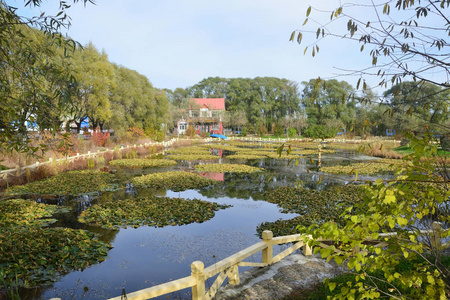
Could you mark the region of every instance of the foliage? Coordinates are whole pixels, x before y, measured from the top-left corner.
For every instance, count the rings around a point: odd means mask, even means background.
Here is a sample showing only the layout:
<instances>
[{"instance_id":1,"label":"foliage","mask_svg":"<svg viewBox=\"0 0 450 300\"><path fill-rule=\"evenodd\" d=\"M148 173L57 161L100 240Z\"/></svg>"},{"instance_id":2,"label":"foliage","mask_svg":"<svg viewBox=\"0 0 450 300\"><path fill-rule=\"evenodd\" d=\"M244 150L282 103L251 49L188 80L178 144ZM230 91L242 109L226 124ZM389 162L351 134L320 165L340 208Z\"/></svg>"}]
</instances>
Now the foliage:
<instances>
[{"instance_id":1,"label":"foliage","mask_svg":"<svg viewBox=\"0 0 450 300\"><path fill-rule=\"evenodd\" d=\"M137 187L149 187L162 188L169 189L175 191L182 191L188 189L194 189L208 186L217 183L217 181L212 179L206 178L196 174L188 172L180 171L172 171L166 172L154 173L140 176L132 179L132 183Z\"/></svg>"},{"instance_id":2,"label":"foliage","mask_svg":"<svg viewBox=\"0 0 450 300\"><path fill-rule=\"evenodd\" d=\"M107 253L108 246L104 243L97 241L92 234L82 230L55 228L40 228L51 223L55 220L49 218L55 213L66 212L66 209L53 205L39 204L34 201L18 199L0 201L0 243L2 251L0 251L0 275L2 279L0 285L9 285L13 283L20 286L31 287L38 285L51 283L56 280L59 275L72 270L83 269L104 260Z\"/></svg>"},{"instance_id":3,"label":"foliage","mask_svg":"<svg viewBox=\"0 0 450 300\"><path fill-rule=\"evenodd\" d=\"M402 161L397 160L393 159L378 159L380 160L368 161L370 162L355 163L345 166L325 166L321 168L321 171L326 173L341 174L360 174L369 175L378 174L384 172L394 172L396 165L403 164Z\"/></svg>"},{"instance_id":4,"label":"foliage","mask_svg":"<svg viewBox=\"0 0 450 300\"><path fill-rule=\"evenodd\" d=\"M207 154L171 154L173 155L166 156L166 158L179 161L184 161L203 160L213 160L220 159L220 157L215 155Z\"/></svg>"},{"instance_id":5,"label":"foliage","mask_svg":"<svg viewBox=\"0 0 450 300\"><path fill-rule=\"evenodd\" d=\"M380 77L379 86L385 86L388 82L399 83L405 78L419 82L431 82L448 89L449 85L447 79L449 72L447 63L442 58L446 54L446 38L450 31L448 24L448 10L450 2L446 0L438 1L426 1L395 0L384 2L374 2L369 5L349 3L341 3L339 7L331 11L316 10L332 20L314 29L316 41L308 46L305 50L310 49L314 57L319 51L318 43L325 38L340 37L345 37L350 41L361 43L360 51L369 51L368 68L349 72L352 74L371 75ZM307 23L311 18L312 6L307 9L307 18L303 24L307 26L313 22ZM346 33L338 32L339 26L333 26L341 22L346 25ZM429 74L435 74L443 72L444 81L434 78ZM303 36L307 31L298 31L297 42L301 43ZM369 22L363 18L371 19L372 15L377 18L377 22ZM296 30L291 35L291 41L295 40ZM362 88L367 89L365 81ZM431 24L428 18L434 18Z\"/></svg>"},{"instance_id":6,"label":"foliage","mask_svg":"<svg viewBox=\"0 0 450 300\"><path fill-rule=\"evenodd\" d=\"M265 193L264 198L267 202L278 204L282 209L282 213L295 213L301 215L290 220L280 220L273 222L266 222L259 225L257 229L259 235L265 230L271 230L275 236L288 235L297 233L296 228L299 224L303 226L318 225L326 222L333 221L343 226L345 225L345 219L340 217L341 214L345 209L354 205L362 200L362 192L360 186L347 185L349 186L335 186L321 191L302 188L290 187L280 187Z\"/></svg>"},{"instance_id":7,"label":"foliage","mask_svg":"<svg viewBox=\"0 0 450 300\"><path fill-rule=\"evenodd\" d=\"M277 124L278 125L275 125L273 130L275 138L276 137L280 137L284 135L284 128L281 126Z\"/></svg>"},{"instance_id":8,"label":"foliage","mask_svg":"<svg viewBox=\"0 0 450 300\"><path fill-rule=\"evenodd\" d=\"M247 160L256 159L266 158L267 157L266 155L254 152L251 153L251 154L243 152L244 153L240 153L226 156L226 158L231 159L243 159Z\"/></svg>"},{"instance_id":9,"label":"foliage","mask_svg":"<svg viewBox=\"0 0 450 300\"><path fill-rule=\"evenodd\" d=\"M143 225L158 227L181 225L189 224L194 222L201 223L214 217L215 211L229 207L225 205L219 205L213 202L202 201L197 199L190 200L188 199L161 197L154 196L148 198L130 199L118 201L112 200L105 203L95 205L82 212L79 218L80 222L102 227L105 228L111 228L117 226L123 227L132 226L136 228Z\"/></svg>"},{"instance_id":10,"label":"foliage","mask_svg":"<svg viewBox=\"0 0 450 300\"><path fill-rule=\"evenodd\" d=\"M84 171L72 171L58 174L53 177L47 178L43 180L29 183L24 185L10 187L6 190L6 194L13 195L29 194L48 195L77 195L109 190L115 186L111 182L112 178L111 174L99 171L86 170Z\"/></svg>"},{"instance_id":11,"label":"foliage","mask_svg":"<svg viewBox=\"0 0 450 300\"><path fill-rule=\"evenodd\" d=\"M109 163L111 165L122 167L131 168L141 168L162 167L173 166L177 164L177 162L173 160L165 159L121 159L119 160L114 160Z\"/></svg>"},{"instance_id":12,"label":"foliage","mask_svg":"<svg viewBox=\"0 0 450 300\"><path fill-rule=\"evenodd\" d=\"M109 132L105 132L103 133L97 128L93 133L91 139L93 140L95 145L98 146L102 147L105 146L106 141L110 138L110 134Z\"/></svg>"},{"instance_id":13,"label":"foliage","mask_svg":"<svg viewBox=\"0 0 450 300\"><path fill-rule=\"evenodd\" d=\"M337 129L333 128L328 128L327 126L323 125L315 125L315 124L310 126L303 131L304 135L311 138L328 138L335 137L337 133Z\"/></svg>"},{"instance_id":14,"label":"foliage","mask_svg":"<svg viewBox=\"0 0 450 300\"><path fill-rule=\"evenodd\" d=\"M243 173L247 173L258 172L262 170L259 168L245 165L237 164L203 164L201 165L196 165L195 168L197 171L210 172L228 172Z\"/></svg>"},{"instance_id":15,"label":"foliage","mask_svg":"<svg viewBox=\"0 0 450 300\"><path fill-rule=\"evenodd\" d=\"M345 263L348 269L356 275L355 280L338 285L331 283L327 283L329 290L339 289L340 293L335 297L338 299L351 297L358 298L378 297L382 292L385 296L400 298L445 298L449 287L448 269L443 265L441 239L447 239L450 231L446 226L438 235L432 234L424 238L418 229L431 228L431 223L436 220L445 224L449 221L448 203L450 195L448 186L449 176L440 165L436 145L430 144L430 137L419 138L409 137L415 152L404 157L404 164L397 167L396 179L385 182L379 179L365 189L364 202L348 208L342 215L346 222L344 227L339 227L335 222L329 222L317 227L300 227L301 231L312 235L309 245L317 245L317 238L333 240L333 245L323 248L315 248L314 252L320 252L323 258L333 259L339 264ZM398 271L397 268L401 260L407 260L411 266L409 270ZM397 235L381 237L380 233L385 233L395 231ZM382 291L378 285L384 282L388 287L387 291ZM383 243L366 243L365 240L381 240Z\"/></svg>"},{"instance_id":16,"label":"foliage","mask_svg":"<svg viewBox=\"0 0 450 300\"><path fill-rule=\"evenodd\" d=\"M40 204L33 201L18 199L12 199L10 200L0 201L0 224L2 228L17 226L43 226L51 223L55 219L43 219L51 216L55 213L67 211L64 208L53 205Z\"/></svg>"},{"instance_id":17,"label":"foliage","mask_svg":"<svg viewBox=\"0 0 450 300\"><path fill-rule=\"evenodd\" d=\"M210 145L206 145L207 147L192 146L188 147L182 147L165 151L165 153L172 154L210 154L210 150L206 148L209 147L213 147Z\"/></svg>"},{"instance_id":18,"label":"foliage","mask_svg":"<svg viewBox=\"0 0 450 300\"><path fill-rule=\"evenodd\" d=\"M258 129L258 135L261 137L265 136L268 132L267 127L263 124L261 124Z\"/></svg>"},{"instance_id":19,"label":"foliage","mask_svg":"<svg viewBox=\"0 0 450 300\"><path fill-rule=\"evenodd\" d=\"M291 138L298 136L296 135L298 134L296 129L291 127L290 129L289 127L287 134L288 132L288 137Z\"/></svg>"},{"instance_id":20,"label":"foliage","mask_svg":"<svg viewBox=\"0 0 450 300\"><path fill-rule=\"evenodd\" d=\"M37 150L46 150L42 145L29 145L32 141L28 135L28 129L41 132L45 130L56 132L61 124L61 116L74 108L68 100L72 92L72 88L76 83L69 57L75 46L74 40L64 38L60 33L61 28L69 25L69 19L66 13L71 6L64 1L58 1L59 7L53 16L43 13L38 16L21 16L17 8L8 4L6 0L0 0L0 98L2 102L0 109L0 151L26 153L30 155L37 155ZM40 5L41 0L25 1L24 7L35 7ZM72 2L82 2L86 4L89 0L76 0Z\"/></svg>"},{"instance_id":21,"label":"foliage","mask_svg":"<svg viewBox=\"0 0 450 300\"><path fill-rule=\"evenodd\" d=\"M94 239L94 235L86 231L67 228L48 228L30 227L29 226L16 228L10 227L0 229L0 242L2 249L0 253L0 273L7 284L13 282L18 279L20 286L31 287L44 284L48 284L56 280L58 276L66 272L74 270L82 269L95 264L104 260L107 254L108 246L104 243Z\"/></svg>"},{"instance_id":22,"label":"foliage","mask_svg":"<svg viewBox=\"0 0 450 300\"><path fill-rule=\"evenodd\" d=\"M296 113L299 113L299 106L300 98L297 83L289 80L271 77L241 78L230 78L210 77L204 79L190 88L189 95L196 98L225 98L225 103L227 110L231 115L226 124L233 126L242 126L246 124L264 124L270 131L272 128L272 124L282 120L286 115L292 116Z\"/></svg>"}]
</instances>

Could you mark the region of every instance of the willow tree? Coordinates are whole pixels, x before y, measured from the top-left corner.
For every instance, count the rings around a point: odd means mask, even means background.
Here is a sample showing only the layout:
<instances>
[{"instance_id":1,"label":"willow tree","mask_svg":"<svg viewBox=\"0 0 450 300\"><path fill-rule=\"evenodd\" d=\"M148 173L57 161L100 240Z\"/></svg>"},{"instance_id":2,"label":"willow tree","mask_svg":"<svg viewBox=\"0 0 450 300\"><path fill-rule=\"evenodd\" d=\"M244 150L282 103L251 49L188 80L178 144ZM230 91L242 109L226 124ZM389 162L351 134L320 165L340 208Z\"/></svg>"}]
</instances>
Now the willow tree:
<instances>
[{"instance_id":1,"label":"willow tree","mask_svg":"<svg viewBox=\"0 0 450 300\"><path fill-rule=\"evenodd\" d=\"M72 109L69 96L75 83L71 73L70 65L66 64L65 58L75 46L75 42L60 35L61 29L70 25L69 18L65 11L71 6L65 1L59 1L59 9L55 17L44 13L38 16L28 17L19 15L16 8L10 5L5 0L0 0L0 98L2 103L0 110L0 151L12 151L25 152L29 154L37 153L42 147L31 147L31 141L27 135L26 125L40 123L41 127L36 126L34 130L39 129L55 130L59 128L59 116L61 112ZM24 6L32 7L41 5L42 0L31 0L25 2ZM92 2L88 0L75 0L72 2Z\"/></svg>"}]
</instances>

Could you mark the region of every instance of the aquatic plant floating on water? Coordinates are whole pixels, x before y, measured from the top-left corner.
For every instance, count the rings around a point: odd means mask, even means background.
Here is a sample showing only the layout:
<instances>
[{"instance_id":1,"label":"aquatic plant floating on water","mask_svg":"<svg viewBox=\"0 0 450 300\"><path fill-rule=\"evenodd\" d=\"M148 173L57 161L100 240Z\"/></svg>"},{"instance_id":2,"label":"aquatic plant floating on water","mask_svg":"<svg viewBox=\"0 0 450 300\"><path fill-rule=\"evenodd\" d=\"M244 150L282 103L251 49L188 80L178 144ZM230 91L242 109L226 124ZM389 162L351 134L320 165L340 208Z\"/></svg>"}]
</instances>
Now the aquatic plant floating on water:
<instances>
[{"instance_id":1,"label":"aquatic plant floating on water","mask_svg":"<svg viewBox=\"0 0 450 300\"><path fill-rule=\"evenodd\" d=\"M204 187L218 183L218 181L212 179L206 178L196 174L188 172L180 171L172 171L168 172L162 172L149 174L133 178L132 181L133 185L137 187L147 187L164 188L169 189L175 191L181 191L189 189L194 189Z\"/></svg>"},{"instance_id":2,"label":"aquatic plant floating on water","mask_svg":"<svg viewBox=\"0 0 450 300\"><path fill-rule=\"evenodd\" d=\"M225 172L244 173L249 173L258 172L262 170L259 168L241 164L203 164L201 165L196 165L195 168L197 171L210 172Z\"/></svg>"},{"instance_id":3,"label":"aquatic plant floating on water","mask_svg":"<svg viewBox=\"0 0 450 300\"><path fill-rule=\"evenodd\" d=\"M125 168L145 168L164 167L173 166L177 164L177 162L173 160L167 159L120 159L118 160L114 160L109 163L110 165L117 166Z\"/></svg>"},{"instance_id":4,"label":"aquatic plant floating on water","mask_svg":"<svg viewBox=\"0 0 450 300\"><path fill-rule=\"evenodd\" d=\"M41 228L55 220L49 218L52 214L66 210L54 205L38 204L33 201L18 199L4 201L0 201L0 276L2 280L0 284L10 285L13 283L19 286L28 287L52 283L61 275L72 270L83 269L104 260L110 246L97 240L95 236L87 231L64 228Z\"/></svg>"},{"instance_id":5,"label":"aquatic plant floating on water","mask_svg":"<svg viewBox=\"0 0 450 300\"><path fill-rule=\"evenodd\" d=\"M212 202L203 201L196 199L191 200L178 198L158 197L155 196L146 198L119 200L112 200L105 203L93 205L81 213L79 220L80 222L107 228L132 226L136 228L143 225L158 227L181 225L197 222L201 223L210 219L215 216L215 211L229 207L226 205L222 205Z\"/></svg>"},{"instance_id":6,"label":"aquatic plant floating on water","mask_svg":"<svg viewBox=\"0 0 450 300\"><path fill-rule=\"evenodd\" d=\"M115 189L115 185L112 183L113 175L104 172L93 170L84 170L82 171L72 171L58 174L55 176L38 181L29 183L24 185L20 185L11 187L6 190L6 195L20 195L24 194L47 195L78 195Z\"/></svg>"}]
</instances>

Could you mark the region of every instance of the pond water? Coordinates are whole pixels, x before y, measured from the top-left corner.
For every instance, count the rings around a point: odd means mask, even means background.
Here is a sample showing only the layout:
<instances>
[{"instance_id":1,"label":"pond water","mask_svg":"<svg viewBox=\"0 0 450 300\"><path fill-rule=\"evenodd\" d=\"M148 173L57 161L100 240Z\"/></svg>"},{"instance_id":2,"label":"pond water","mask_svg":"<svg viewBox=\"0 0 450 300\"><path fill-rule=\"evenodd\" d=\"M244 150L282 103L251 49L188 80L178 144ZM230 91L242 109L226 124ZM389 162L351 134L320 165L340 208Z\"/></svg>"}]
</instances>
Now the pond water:
<instances>
[{"instance_id":1,"label":"pond water","mask_svg":"<svg viewBox=\"0 0 450 300\"><path fill-rule=\"evenodd\" d=\"M179 162L177 166L169 168L149 169L118 169L116 174L118 179L124 187L118 191L105 193L97 196L86 196L74 198L44 199L37 199L45 203L64 205L72 207L72 212L58 215L58 222L52 226L60 226L85 229L100 235L100 239L109 243L113 246L104 262L89 267L83 271L74 271L63 276L51 286L40 289L24 290L23 297L29 299L48 299L54 297L65 299L103 299L122 295L123 288L127 293L191 275L190 264L197 260L202 261L206 267L260 241L256 233L257 226L263 222L294 218L295 214L283 214L277 205L263 201L264 191L279 186L294 185L298 180L302 180L305 187L312 189L323 189L330 185L345 184L353 180L353 176L325 176L318 184L320 172L307 158L297 166L285 159L228 160L225 153L223 158L211 163L243 163L264 168L264 172L248 174L224 173L204 173L203 175L222 181L214 187L176 192L168 190L136 189L126 183L132 177L147 173L179 169L190 170L194 164L203 162ZM163 196L205 200L233 206L226 209L217 211L212 219L205 222L179 226L169 226L162 228L143 226L136 229L130 227L117 230L108 230L79 223L77 219L79 213L91 205L110 199L120 199L147 196L151 194ZM323 155L322 165L347 164L352 160L365 160L365 156L355 156ZM168 296L173 299L187 298L191 291L187 290ZM260 261L261 257L256 255L247 261ZM360 176L360 179L374 179L374 177ZM282 248L275 248L274 255ZM241 273L247 268L240 268ZM168 299L165 295L160 299Z\"/></svg>"}]
</instances>

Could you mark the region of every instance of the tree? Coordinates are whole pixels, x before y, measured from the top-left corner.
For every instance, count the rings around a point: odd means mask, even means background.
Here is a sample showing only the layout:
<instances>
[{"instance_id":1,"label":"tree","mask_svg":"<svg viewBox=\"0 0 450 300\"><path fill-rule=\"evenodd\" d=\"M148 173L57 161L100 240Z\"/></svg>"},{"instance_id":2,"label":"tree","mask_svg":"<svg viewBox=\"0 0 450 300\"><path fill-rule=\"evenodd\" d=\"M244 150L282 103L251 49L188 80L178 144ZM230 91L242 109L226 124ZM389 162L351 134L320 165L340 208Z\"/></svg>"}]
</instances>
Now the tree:
<instances>
[{"instance_id":1,"label":"tree","mask_svg":"<svg viewBox=\"0 0 450 300\"><path fill-rule=\"evenodd\" d=\"M304 89L303 90L302 104L308 117L308 123L311 125L328 125L327 128L332 124L331 129L341 130L340 126L350 127L350 125L354 123L356 103L354 91L353 87L345 81L329 80L312 79L308 82L303 82Z\"/></svg>"},{"instance_id":2,"label":"tree","mask_svg":"<svg viewBox=\"0 0 450 300\"><path fill-rule=\"evenodd\" d=\"M446 0L431 0L425 1L403 0L392 0L388 1L372 1L366 4L342 3L340 7L325 13L332 20L325 25L321 25L313 31L317 40L306 48L305 53L309 48L314 57L319 51L318 43L324 38L335 37L357 42L361 44L360 51L369 51L370 66L362 70L351 70L349 74L358 74L362 76L377 76L381 79L378 85L383 86L390 82L399 84L403 79L428 82L438 85L445 89L450 88L450 69L447 59L449 55L447 38L450 32L448 13L450 1ZM290 40L294 41L296 35L296 40L301 44L304 34L312 32L307 30L299 30L292 33ZM309 6L304 26L308 23L313 8ZM439 79L434 79L431 73L442 74ZM345 33L340 29L344 28ZM324 11L316 10L320 13Z\"/></svg>"},{"instance_id":3,"label":"tree","mask_svg":"<svg viewBox=\"0 0 450 300\"><path fill-rule=\"evenodd\" d=\"M4 0L0 0L0 96L2 103L0 110L0 125L2 129L0 133L0 151L10 151L25 152L31 155L36 154L41 147L32 147L26 132L26 124L34 124L39 123L44 127L34 127L38 129L54 130L59 129L60 121L60 114L73 108L69 100L72 89L75 83L71 74L71 69L66 60L67 55L75 45L74 41L64 38L60 33L60 29L70 24L66 11L71 6L65 1L60 1L59 10L55 17L44 14L33 17L18 16L16 8L9 5ZM26 1L25 6L39 6L41 0ZM85 3L92 1L86 0L81 0Z\"/></svg>"},{"instance_id":4,"label":"tree","mask_svg":"<svg viewBox=\"0 0 450 300\"><path fill-rule=\"evenodd\" d=\"M386 95L389 101L383 103L391 106L383 114L389 117L410 118L413 113L424 120L422 133L419 137L405 132L415 151L397 164L396 177L392 180L379 179L365 186L365 202L348 208L342 216L346 221L345 227L340 227L333 223L316 224L301 231L313 236L305 238L311 246L318 245L320 238L333 240L333 245L314 248L327 260L333 259L339 264L345 263L350 272L354 274L354 279L341 284L327 282L330 290L338 289L336 299L355 299L389 297L395 299L446 299L450 286L450 272L443 262L441 239L447 239L449 235L448 223L450 219L449 203L450 197L447 161L437 153L437 146L433 144L433 134L429 131L431 116L438 117L441 106L444 119L448 121L447 98L443 97L450 87L449 81L448 44L446 40L450 32L449 11L450 1L432 0L427 1L395 0L381 3L373 1L368 4L355 4L345 3L331 12L331 22L315 31L317 40L312 45L312 56L316 55L319 50L317 43L324 38L333 36L361 43L361 52L370 46L370 62L366 69L348 72L361 75L356 88L363 82L363 91L369 89L363 76L380 76L380 86L395 85ZM342 34L331 25L344 21L346 34ZM301 42L304 33L294 31L290 39ZM434 229L433 233L423 237L418 231L425 228ZM430 226L434 220L444 224L443 230L436 230L440 225ZM400 269L400 261L409 264L407 269ZM396 109L407 113L386 114ZM311 6L307 11L307 24L312 10ZM368 240L381 240L381 243L367 243ZM432 76L432 72L444 75L438 78ZM429 83L439 86L440 90L428 85ZM390 233L383 238L380 233ZM405 80L415 82L401 84ZM355 169L355 182L358 176ZM359 12L352 11L355 6ZM441 123L441 129L447 126ZM396 9L391 14L391 7ZM365 8L370 12L362 12Z\"/></svg>"}]
</instances>

